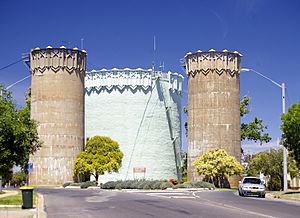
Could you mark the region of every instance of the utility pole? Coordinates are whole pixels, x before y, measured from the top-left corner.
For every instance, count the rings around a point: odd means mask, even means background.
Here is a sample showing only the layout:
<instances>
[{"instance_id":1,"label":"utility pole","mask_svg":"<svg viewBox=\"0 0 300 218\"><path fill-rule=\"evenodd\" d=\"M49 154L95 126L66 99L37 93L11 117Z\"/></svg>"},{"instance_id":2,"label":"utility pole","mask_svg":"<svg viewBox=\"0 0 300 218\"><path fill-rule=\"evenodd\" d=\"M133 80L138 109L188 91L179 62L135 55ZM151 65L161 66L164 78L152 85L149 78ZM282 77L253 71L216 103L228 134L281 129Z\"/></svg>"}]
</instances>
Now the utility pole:
<instances>
[{"instance_id":1,"label":"utility pole","mask_svg":"<svg viewBox=\"0 0 300 218\"><path fill-rule=\"evenodd\" d=\"M287 180L287 151L283 143L283 175L284 179L283 177L284 184L283 191L287 191L288 187ZM282 113L285 114L286 112L286 108L285 91L285 83L282 83L281 87L282 89Z\"/></svg>"}]
</instances>

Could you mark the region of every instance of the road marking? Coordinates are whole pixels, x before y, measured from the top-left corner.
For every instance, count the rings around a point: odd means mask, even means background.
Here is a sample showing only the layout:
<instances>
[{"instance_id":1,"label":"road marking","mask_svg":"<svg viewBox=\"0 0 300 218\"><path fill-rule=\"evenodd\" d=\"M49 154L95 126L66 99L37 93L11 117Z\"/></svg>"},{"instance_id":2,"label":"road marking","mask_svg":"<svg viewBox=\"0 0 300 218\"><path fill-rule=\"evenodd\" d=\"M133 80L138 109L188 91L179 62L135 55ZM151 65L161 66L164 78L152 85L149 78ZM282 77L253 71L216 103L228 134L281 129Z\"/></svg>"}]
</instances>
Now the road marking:
<instances>
[{"instance_id":1,"label":"road marking","mask_svg":"<svg viewBox=\"0 0 300 218\"><path fill-rule=\"evenodd\" d=\"M165 193L161 192L159 193L147 193L146 195L150 196L163 198L167 198L172 199L170 198L181 199L195 199L195 197L193 196L191 196L187 193Z\"/></svg>"},{"instance_id":2,"label":"road marking","mask_svg":"<svg viewBox=\"0 0 300 218\"><path fill-rule=\"evenodd\" d=\"M215 207L227 208L228 209L237 210L241 212L248 213L246 214L251 214L256 216L272 218L276 218L276 217L264 214L251 211L237 207L225 204L223 204L206 199L196 195L196 192L193 192L193 196L196 196L194 197L203 200L201 201L206 201L207 204Z\"/></svg>"}]
</instances>

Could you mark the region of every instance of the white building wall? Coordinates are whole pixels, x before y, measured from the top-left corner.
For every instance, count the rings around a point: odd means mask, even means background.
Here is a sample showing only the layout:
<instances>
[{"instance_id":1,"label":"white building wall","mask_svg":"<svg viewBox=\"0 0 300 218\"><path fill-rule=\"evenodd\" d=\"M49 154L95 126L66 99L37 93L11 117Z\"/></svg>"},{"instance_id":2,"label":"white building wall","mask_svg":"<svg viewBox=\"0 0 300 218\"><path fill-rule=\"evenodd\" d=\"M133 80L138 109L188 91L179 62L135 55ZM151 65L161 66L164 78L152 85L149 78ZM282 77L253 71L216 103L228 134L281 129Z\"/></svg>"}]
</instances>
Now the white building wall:
<instances>
[{"instance_id":1,"label":"white building wall","mask_svg":"<svg viewBox=\"0 0 300 218\"><path fill-rule=\"evenodd\" d=\"M110 180L121 180L138 178L155 179L177 179L181 176L180 171L181 127L181 90L182 76L177 74L167 73L154 73L150 70L146 70L138 69L134 70L126 69L121 70L117 69L113 69L87 73L86 82L85 110L86 112L86 133L87 137L98 135L108 136L119 143L120 148L124 154L121 168L118 173L105 174L99 178L99 182L103 183ZM146 173L133 173L133 168L146 168Z\"/></svg>"}]
</instances>

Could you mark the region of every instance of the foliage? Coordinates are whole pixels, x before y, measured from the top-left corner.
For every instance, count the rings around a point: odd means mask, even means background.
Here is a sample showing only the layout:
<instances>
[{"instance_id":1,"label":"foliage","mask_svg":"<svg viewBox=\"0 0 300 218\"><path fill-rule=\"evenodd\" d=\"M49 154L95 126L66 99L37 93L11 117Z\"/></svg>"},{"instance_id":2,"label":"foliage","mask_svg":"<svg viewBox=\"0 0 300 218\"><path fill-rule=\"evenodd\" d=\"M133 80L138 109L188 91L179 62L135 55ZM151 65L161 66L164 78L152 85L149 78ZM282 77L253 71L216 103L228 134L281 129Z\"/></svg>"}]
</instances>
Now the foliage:
<instances>
[{"instance_id":1,"label":"foliage","mask_svg":"<svg viewBox=\"0 0 300 218\"><path fill-rule=\"evenodd\" d=\"M19 186L26 181L26 174L22 171L18 172L13 173L13 174L10 182L12 186L13 185Z\"/></svg>"},{"instance_id":2,"label":"foliage","mask_svg":"<svg viewBox=\"0 0 300 218\"><path fill-rule=\"evenodd\" d=\"M95 181L87 181L83 183L80 185L80 186L81 189L85 189L91 186L97 186L97 182Z\"/></svg>"},{"instance_id":3,"label":"foliage","mask_svg":"<svg viewBox=\"0 0 300 218\"><path fill-rule=\"evenodd\" d=\"M148 181L144 180L129 180L123 181L119 180L121 181L110 181L102 185L102 188L105 189L149 189L153 190L158 189L162 189L171 188L175 186L172 183L163 181L153 180Z\"/></svg>"},{"instance_id":4,"label":"foliage","mask_svg":"<svg viewBox=\"0 0 300 218\"><path fill-rule=\"evenodd\" d=\"M74 174L84 174L93 175L98 182L98 176L104 174L104 172L117 172L121 165L123 154L119 148L119 144L108 137L102 136L94 136L88 140L86 145L84 151L79 154L76 159L74 169Z\"/></svg>"},{"instance_id":5,"label":"foliage","mask_svg":"<svg viewBox=\"0 0 300 218\"><path fill-rule=\"evenodd\" d=\"M187 152L183 152L182 155L182 170L181 168L182 172L182 178L181 182L186 182L187 180Z\"/></svg>"},{"instance_id":6,"label":"foliage","mask_svg":"<svg viewBox=\"0 0 300 218\"><path fill-rule=\"evenodd\" d=\"M178 183L179 182L175 179L169 179L168 183L169 182L173 184L173 185L177 185Z\"/></svg>"},{"instance_id":7,"label":"foliage","mask_svg":"<svg viewBox=\"0 0 300 218\"><path fill-rule=\"evenodd\" d=\"M294 104L289 108L287 113L282 115L281 120L282 118L282 123L281 128L283 132L282 139L283 137L283 143L284 145L292 155L297 163L297 164L300 168L300 102L299 102L295 104Z\"/></svg>"},{"instance_id":8,"label":"foliage","mask_svg":"<svg viewBox=\"0 0 300 218\"><path fill-rule=\"evenodd\" d=\"M203 181L199 181L197 182L186 182L181 184L177 184L177 185L173 187L176 188L200 188L215 189L215 188L214 184L207 182Z\"/></svg>"},{"instance_id":9,"label":"foliage","mask_svg":"<svg viewBox=\"0 0 300 218\"><path fill-rule=\"evenodd\" d=\"M244 170L243 168L237 160L233 157L228 155L226 151L223 149L215 148L217 149L212 149L205 153L194 161L194 166L197 170L200 175L204 175L206 177L205 180L210 181L214 183L216 187L224 187L228 185L227 180L229 176L241 174Z\"/></svg>"},{"instance_id":10,"label":"foliage","mask_svg":"<svg viewBox=\"0 0 300 218\"><path fill-rule=\"evenodd\" d=\"M263 125L263 120L256 117L255 117L253 121L248 123L241 123L241 140L250 140L255 142L259 141L260 143L264 142L268 143L271 139L271 138L268 133L264 133L267 128L267 126ZM250 98L248 96L244 96L240 103L240 116L242 117L250 112L249 107Z\"/></svg>"},{"instance_id":11,"label":"foliage","mask_svg":"<svg viewBox=\"0 0 300 218\"><path fill-rule=\"evenodd\" d=\"M37 123L30 119L30 103L25 107L23 107L18 110L12 98L11 93L6 90L0 85L0 89L2 90L2 96L0 96L0 175L6 174L15 165L21 166L23 170L27 171L29 155L34 153L41 147L41 143L39 140L37 130Z\"/></svg>"},{"instance_id":12,"label":"foliage","mask_svg":"<svg viewBox=\"0 0 300 218\"><path fill-rule=\"evenodd\" d=\"M116 182L114 181L111 181L104 183L102 186L103 189L114 189L116 185Z\"/></svg>"},{"instance_id":13,"label":"foliage","mask_svg":"<svg viewBox=\"0 0 300 218\"><path fill-rule=\"evenodd\" d=\"M71 185L71 182L67 182L62 185L64 188Z\"/></svg>"},{"instance_id":14,"label":"foliage","mask_svg":"<svg viewBox=\"0 0 300 218\"><path fill-rule=\"evenodd\" d=\"M247 170L247 174L251 176L257 176L261 173L260 172L264 173L265 176L270 176L270 180L268 184L267 188L271 190L280 190L283 185L283 168L282 159L283 153L282 149L271 149L270 152L262 152L255 154L249 162L248 168ZM299 170L297 167L295 162L291 156L289 156L288 159L288 170L292 178L298 176L299 174Z\"/></svg>"}]
</instances>

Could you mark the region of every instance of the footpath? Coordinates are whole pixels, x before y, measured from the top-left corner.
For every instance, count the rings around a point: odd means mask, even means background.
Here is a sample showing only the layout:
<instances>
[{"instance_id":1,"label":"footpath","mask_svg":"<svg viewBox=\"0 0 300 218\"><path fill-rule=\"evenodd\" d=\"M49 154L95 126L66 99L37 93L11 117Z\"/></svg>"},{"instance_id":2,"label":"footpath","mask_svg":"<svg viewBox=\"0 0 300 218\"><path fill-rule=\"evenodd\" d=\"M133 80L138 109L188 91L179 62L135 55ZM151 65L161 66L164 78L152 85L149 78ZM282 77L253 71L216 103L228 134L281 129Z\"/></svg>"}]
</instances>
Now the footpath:
<instances>
[{"instance_id":1,"label":"footpath","mask_svg":"<svg viewBox=\"0 0 300 218\"><path fill-rule=\"evenodd\" d=\"M23 209L22 210L21 205L0 205L0 218L44 218L48 217L44 210L44 199L42 195L38 194L37 198L37 202L35 206L34 204L32 209ZM6 189L2 190L6 193L0 194L0 198L17 195L19 191L11 190L4 190Z\"/></svg>"}]
</instances>

